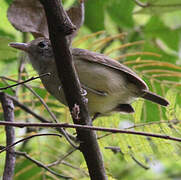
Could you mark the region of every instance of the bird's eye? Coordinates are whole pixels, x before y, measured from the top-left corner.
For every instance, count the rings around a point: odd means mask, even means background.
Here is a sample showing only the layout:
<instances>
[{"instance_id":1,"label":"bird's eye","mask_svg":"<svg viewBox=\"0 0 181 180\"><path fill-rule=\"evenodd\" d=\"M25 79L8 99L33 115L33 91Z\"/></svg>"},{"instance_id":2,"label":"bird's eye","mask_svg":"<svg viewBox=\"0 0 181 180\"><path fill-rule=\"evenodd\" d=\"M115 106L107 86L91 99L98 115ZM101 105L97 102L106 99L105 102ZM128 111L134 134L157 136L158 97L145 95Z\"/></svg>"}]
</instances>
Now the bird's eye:
<instances>
[{"instance_id":1,"label":"bird's eye","mask_svg":"<svg viewBox=\"0 0 181 180\"><path fill-rule=\"evenodd\" d=\"M46 47L47 45L47 43L43 41L42 41L38 43L38 47L42 48L42 49Z\"/></svg>"}]
</instances>

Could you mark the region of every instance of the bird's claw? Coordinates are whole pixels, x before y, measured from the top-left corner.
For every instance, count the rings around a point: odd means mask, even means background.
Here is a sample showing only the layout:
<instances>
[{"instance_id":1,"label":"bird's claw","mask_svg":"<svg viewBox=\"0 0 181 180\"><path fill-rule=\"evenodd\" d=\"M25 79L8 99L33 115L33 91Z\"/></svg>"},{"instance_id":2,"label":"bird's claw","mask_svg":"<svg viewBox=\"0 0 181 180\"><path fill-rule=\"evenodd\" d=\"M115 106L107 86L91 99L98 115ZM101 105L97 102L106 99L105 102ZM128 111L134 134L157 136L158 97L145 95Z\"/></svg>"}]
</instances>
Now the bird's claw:
<instances>
[{"instance_id":1,"label":"bird's claw","mask_svg":"<svg viewBox=\"0 0 181 180\"><path fill-rule=\"evenodd\" d=\"M85 89L81 88L81 94L82 96L86 96L87 95L87 91Z\"/></svg>"}]
</instances>

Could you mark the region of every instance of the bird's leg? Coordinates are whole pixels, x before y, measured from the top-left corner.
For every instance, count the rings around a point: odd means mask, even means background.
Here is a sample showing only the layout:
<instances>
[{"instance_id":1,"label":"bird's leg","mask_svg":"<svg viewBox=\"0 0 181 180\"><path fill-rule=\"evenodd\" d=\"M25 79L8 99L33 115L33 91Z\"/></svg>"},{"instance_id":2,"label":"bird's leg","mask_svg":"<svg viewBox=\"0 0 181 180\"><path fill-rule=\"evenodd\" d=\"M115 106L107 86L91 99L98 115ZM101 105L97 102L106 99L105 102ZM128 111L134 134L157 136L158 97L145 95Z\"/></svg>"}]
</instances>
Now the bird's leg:
<instances>
[{"instance_id":1,"label":"bird's leg","mask_svg":"<svg viewBox=\"0 0 181 180\"><path fill-rule=\"evenodd\" d=\"M86 96L87 95L87 91L83 88L81 88L81 94L82 96Z\"/></svg>"}]
</instances>

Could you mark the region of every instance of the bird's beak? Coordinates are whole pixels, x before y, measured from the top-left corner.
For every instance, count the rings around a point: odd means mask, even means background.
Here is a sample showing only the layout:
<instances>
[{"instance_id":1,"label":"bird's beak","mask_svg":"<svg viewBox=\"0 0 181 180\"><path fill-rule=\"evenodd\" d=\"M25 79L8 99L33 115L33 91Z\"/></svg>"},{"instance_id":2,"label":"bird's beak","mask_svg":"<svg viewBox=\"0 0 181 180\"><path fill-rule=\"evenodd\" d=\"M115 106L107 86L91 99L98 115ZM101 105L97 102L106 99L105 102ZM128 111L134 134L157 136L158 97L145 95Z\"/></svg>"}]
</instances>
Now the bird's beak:
<instances>
[{"instance_id":1,"label":"bird's beak","mask_svg":"<svg viewBox=\"0 0 181 180\"><path fill-rule=\"evenodd\" d=\"M26 52L28 52L28 44L26 43L17 43L11 42L13 43L9 43L9 46L14 48L22 50Z\"/></svg>"}]
</instances>

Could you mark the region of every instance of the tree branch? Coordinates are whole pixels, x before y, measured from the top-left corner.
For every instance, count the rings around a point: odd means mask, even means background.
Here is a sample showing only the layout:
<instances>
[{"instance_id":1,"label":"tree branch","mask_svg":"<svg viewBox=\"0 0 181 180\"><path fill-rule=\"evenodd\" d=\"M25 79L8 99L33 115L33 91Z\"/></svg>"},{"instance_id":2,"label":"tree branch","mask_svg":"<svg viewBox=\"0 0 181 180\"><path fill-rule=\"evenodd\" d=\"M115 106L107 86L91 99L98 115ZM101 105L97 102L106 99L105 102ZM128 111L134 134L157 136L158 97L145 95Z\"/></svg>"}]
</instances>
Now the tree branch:
<instances>
[{"instance_id":1,"label":"tree branch","mask_svg":"<svg viewBox=\"0 0 181 180\"><path fill-rule=\"evenodd\" d=\"M26 112L30 114L36 118L43 123L51 123L51 121L47 120L41 116L32 111L32 110L20 102L14 97L7 94L8 99L9 98L14 102L15 106L17 106L24 110Z\"/></svg>"},{"instance_id":2,"label":"tree branch","mask_svg":"<svg viewBox=\"0 0 181 180\"><path fill-rule=\"evenodd\" d=\"M84 124L91 125L92 123L90 118L88 112L87 108L84 103L84 98L81 94L80 88L81 89L78 77L75 71L73 64L72 57L66 37L66 35L71 34L75 29L65 11L62 6L61 1L55 0L40 0L44 8L47 19L49 31L49 35L53 49L55 59L57 67L58 74L61 81L64 92L70 111L71 113L75 105L79 106L80 111L77 118L72 117L75 124ZM104 167L101 153L96 139L96 135L94 131L84 131L76 128L77 136L80 141L80 149L83 154L86 161L91 179L96 179L103 180L107 179Z\"/></svg>"},{"instance_id":3,"label":"tree branch","mask_svg":"<svg viewBox=\"0 0 181 180\"><path fill-rule=\"evenodd\" d=\"M3 180L12 180L13 178L14 173L15 161L14 147L12 148L10 148L7 152L6 150L6 155L5 166L3 176ZM8 98L7 98L5 94L1 92L0 94L0 98L2 105L4 113L4 118L6 122L13 122L14 120L14 108L13 101ZM15 135L14 128L9 126L7 126L5 127L6 135L6 142L7 146L8 146L14 143Z\"/></svg>"},{"instance_id":4,"label":"tree branch","mask_svg":"<svg viewBox=\"0 0 181 180\"><path fill-rule=\"evenodd\" d=\"M31 81L38 79L41 77L48 76L50 76L50 73L47 73L43 74L39 76L35 77L31 77L31 78L21 82L15 83L17 84L9 85L10 86L0 88L0 90L6 90L6 89L14 87L19 85L24 84Z\"/></svg>"},{"instance_id":5,"label":"tree branch","mask_svg":"<svg viewBox=\"0 0 181 180\"><path fill-rule=\"evenodd\" d=\"M138 0L134 0L135 3L139 6L143 8L148 7L151 5L147 2L145 4L141 2Z\"/></svg>"},{"instance_id":6,"label":"tree branch","mask_svg":"<svg viewBox=\"0 0 181 180\"><path fill-rule=\"evenodd\" d=\"M7 151L12 147L20 143L25 141L34 137L43 136L57 136L61 138L62 136L60 134L50 133L44 133L40 134L36 134L26 137L15 142L11 144L10 144L4 148L0 150L0 154L1 153L5 151Z\"/></svg>"},{"instance_id":7,"label":"tree branch","mask_svg":"<svg viewBox=\"0 0 181 180\"><path fill-rule=\"evenodd\" d=\"M24 83L21 84L28 89L35 97L37 97L44 106L45 108L48 112L53 120L58 123L58 121L55 115L54 114L49 108L42 98L30 87ZM64 135L64 136L69 143L75 148L77 148L77 146L71 141L74 140L75 142L75 137L70 134L63 129L61 128L57 128L57 131ZM7 77L1 76L0 77L2 79L4 79L9 80L15 82L19 83L18 82L18 81ZM37 115L36 117L38 118Z\"/></svg>"},{"instance_id":8,"label":"tree branch","mask_svg":"<svg viewBox=\"0 0 181 180\"><path fill-rule=\"evenodd\" d=\"M54 162L51 163L45 166L50 167L60 164L65 158L66 158L72 154L72 153L76 151L76 149L73 149L71 150L65 155L59 159Z\"/></svg>"},{"instance_id":9,"label":"tree branch","mask_svg":"<svg viewBox=\"0 0 181 180\"><path fill-rule=\"evenodd\" d=\"M65 176L58 173L52 170L48 167L39 161L34 159L27 154L26 152L22 152L16 151L15 154L18 155L23 156L34 163L35 164L40 167L46 170L52 174L57 175L55 176L60 177L64 179L73 179L71 177Z\"/></svg>"},{"instance_id":10,"label":"tree branch","mask_svg":"<svg viewBox=\"0 0 181 180\"><path fill-rule=\"evenodd\" d=\"M112 128L107 128L91 126L83 125L74 124L60 123L14 123L0 121L0 126L3 125L8 126L12 126L21 128L26 127L45 127L49 128L54 127L71 128L84 129L84 131L88 131L89 132L88 130L97 131L109 132L114 133L118 133L127 134L138 135L142 136L158 138L175 141L180 142L181 142L181 138L173 137L168 135L152 133L147 132L143 132L137 131L127 130Z\"/></svg>"}]
</instances>

